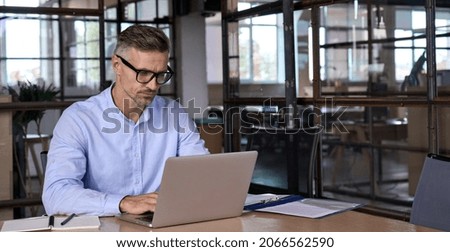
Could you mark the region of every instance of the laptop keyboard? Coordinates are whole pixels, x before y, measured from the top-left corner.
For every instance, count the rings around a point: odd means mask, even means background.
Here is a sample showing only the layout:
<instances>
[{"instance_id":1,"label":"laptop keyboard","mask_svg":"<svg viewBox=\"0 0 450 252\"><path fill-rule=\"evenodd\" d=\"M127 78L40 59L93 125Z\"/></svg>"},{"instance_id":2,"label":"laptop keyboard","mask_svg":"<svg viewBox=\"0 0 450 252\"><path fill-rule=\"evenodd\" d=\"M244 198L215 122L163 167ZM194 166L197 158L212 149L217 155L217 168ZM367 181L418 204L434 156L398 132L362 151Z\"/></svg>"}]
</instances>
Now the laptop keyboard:
<instances>
[{"instance_id":1,"label":"laptop keyboard","mask_svg":"<svg viewBox=\"0 0 450 252\"><path fill-rule=\"evenodd\" d=\"M144 221L151 222L153 218L153 213L151 213L145 216L140 217L137 219Z\"/></svg>"}]
</instances>

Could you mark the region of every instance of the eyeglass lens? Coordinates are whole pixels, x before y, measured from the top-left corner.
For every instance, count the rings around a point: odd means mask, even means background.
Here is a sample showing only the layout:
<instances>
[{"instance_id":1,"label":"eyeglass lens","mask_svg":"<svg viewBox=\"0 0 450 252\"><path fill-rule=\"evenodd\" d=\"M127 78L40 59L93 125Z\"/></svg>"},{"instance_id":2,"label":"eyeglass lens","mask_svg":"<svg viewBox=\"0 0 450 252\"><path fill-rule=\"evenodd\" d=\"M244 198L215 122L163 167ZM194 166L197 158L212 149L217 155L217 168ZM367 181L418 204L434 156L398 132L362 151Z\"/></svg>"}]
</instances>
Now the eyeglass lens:
<instances>
[{"instance_id":1,"label":"eyeglass lens","mask_svg":"<svg viewBox=\"0 0 450 252\"><path fill-rule=\"evenodd\" d=\"M156 78L156 82L159 84L164 84L169 81L172 76L172 73L170 72L165 72L155 73L148 71L139 71L137 74L137 81L141 83L146 83L150 82L153 78Z\"/></svg>"}]
</instances>

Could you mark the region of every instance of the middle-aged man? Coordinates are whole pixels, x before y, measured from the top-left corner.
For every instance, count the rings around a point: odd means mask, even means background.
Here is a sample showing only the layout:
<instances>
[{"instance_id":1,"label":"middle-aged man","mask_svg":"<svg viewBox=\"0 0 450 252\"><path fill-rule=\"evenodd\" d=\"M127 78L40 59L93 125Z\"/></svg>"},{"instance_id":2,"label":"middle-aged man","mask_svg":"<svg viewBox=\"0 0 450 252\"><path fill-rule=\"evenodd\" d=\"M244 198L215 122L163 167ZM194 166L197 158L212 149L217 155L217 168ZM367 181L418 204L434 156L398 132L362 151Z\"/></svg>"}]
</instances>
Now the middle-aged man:
<instances>
[{"instance_id":1,"label":"middle-aged man","mask_svg":"<svg viewBox=\"0 0 450 252\"><path fill-rule=\"evenodd\" d=\"M43 193L43 203L47 214L65 214L114 215L123 212L138 214L154 210L157 202L158 192L166 159L173 156L197 155L209 153L200 137L192 120L177 101L157 95L158 89L169 81L173 74L172 69L168 66L170 45L169 38L160 30L151 26L133 25L120 33L112 60L112 65L116 79L112 86L85 101L76 102L65 110L55 127L49 150Z\"/></svg>"}]
</instances>

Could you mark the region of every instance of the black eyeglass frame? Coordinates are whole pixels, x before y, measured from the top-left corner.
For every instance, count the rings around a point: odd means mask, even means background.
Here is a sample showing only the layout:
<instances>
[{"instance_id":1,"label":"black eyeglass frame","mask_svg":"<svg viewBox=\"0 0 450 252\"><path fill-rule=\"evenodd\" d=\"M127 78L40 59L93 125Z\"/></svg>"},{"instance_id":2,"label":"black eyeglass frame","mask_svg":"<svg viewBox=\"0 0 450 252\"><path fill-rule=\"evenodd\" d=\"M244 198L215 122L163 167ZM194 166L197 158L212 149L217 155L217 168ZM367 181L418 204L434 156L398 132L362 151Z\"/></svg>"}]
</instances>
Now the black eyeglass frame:
<instances>
[{"instance_id":1,"label":"black eyeglass frame","mask_svg":"<svg viewBox=\"0 0 450 252\"><path fill-rule=\"evenodd\" d=\"M121 56L116 54L116 55L120 60L121 58L122 63L128 67L135 72L136 72L136 80L137 82L142 84L146 84L153 80L156 76L156 80L157 84L162 85L164 85L168 83L173 76L174 75L174 71L171 69L169 65L167 65L168 70L164 72L158 72L156 73L152 71L148 70L141 69L137 69L130 63L122 57ZM139 81L138 77L141 72L147 72L152 73L152 74L149 80L145 82L141 81ZM162 75L160 74L165 74L163 75L169 74L169 77L164 82L160 83L158 80L158 75Z\"/></svg>"}]
</instances>

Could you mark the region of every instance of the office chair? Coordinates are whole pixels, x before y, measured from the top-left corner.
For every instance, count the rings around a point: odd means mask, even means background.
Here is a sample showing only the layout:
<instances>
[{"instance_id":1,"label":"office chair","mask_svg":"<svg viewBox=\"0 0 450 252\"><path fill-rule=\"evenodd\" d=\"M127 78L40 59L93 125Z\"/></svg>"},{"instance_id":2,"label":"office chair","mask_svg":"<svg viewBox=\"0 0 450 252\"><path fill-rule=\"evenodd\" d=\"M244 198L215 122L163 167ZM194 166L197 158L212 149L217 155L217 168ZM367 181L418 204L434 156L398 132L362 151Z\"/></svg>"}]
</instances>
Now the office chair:
<instances>
[{"instance_id":1,"label":"office chair","mask_svg":"<svg viewBox=\"0 0 450 252\"><path fill-rule=\"evenodd\" d=\"M438 229L445 231L450 231L450 198L447 193L450 192L450 158L434 154L428 154L425 160L414 198L411 212L410 223Z\"/></svg>"},{"instance_id":2,"label":"office chair","mask_svg":"<svg viewBox=\"0 0 450 252\"><path fill-rule=\"evenodd\" d=\"M40 155L41 163L43 171L44 176L45 174L45 173L47 162L47 157L48 151L41 151Z\"/></svg>"}]
</instances>

